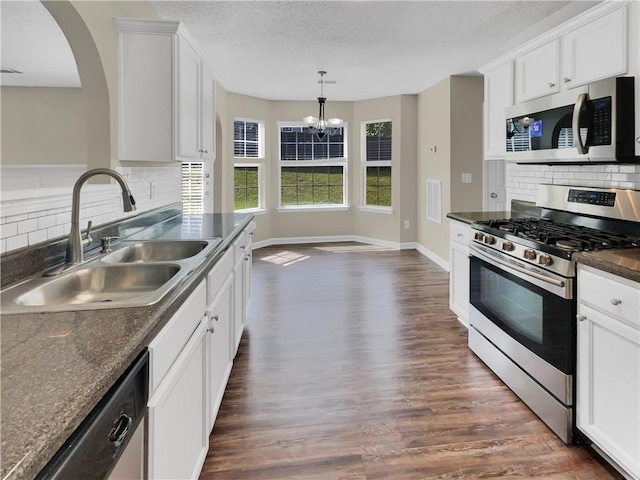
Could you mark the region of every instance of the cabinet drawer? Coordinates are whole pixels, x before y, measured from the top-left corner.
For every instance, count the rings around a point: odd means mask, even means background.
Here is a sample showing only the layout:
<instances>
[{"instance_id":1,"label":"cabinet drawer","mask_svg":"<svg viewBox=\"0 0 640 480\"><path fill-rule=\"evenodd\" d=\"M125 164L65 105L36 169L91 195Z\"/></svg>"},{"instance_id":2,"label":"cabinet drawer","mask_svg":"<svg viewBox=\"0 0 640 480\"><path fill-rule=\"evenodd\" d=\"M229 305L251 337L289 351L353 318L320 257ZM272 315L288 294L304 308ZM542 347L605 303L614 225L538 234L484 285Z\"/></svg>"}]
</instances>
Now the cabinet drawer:
<instances>
[{"instance_id":1,"label":"cabinet drawer","mask_svg":"<svg viewBox=\"0 0 640 480\"><path fill-rule=\"evenodd\" d=\"M473 235L473 231L469 225L461 222L455 221L450 221L450 240L454 242L467 245L471 240Z\"/></svg>"},{"instance_id":2,"label":"cabinet drawer","mask_svg":"<svg viewBox=\"0 0 640 480\"><path fill-rule=\"evenodd\" d=\"M206 310L206 297L207 293L206 282L203 281L183 304L149 345L150 358L149 379L149 396L151 396L167 373L199 324Z\"/></svg>"},{"instance_id":3,"label":"cabinet drawer","mask_svg":"<svg viewBox=\"0 0 640 480\"><path fill-rule=\"evenodd\" d=\"M578 291L579 301L605 313L613 315L631 325L640 329L640 285L605 272L580 266L578 282Z\"/></svg>"},{"instance_id":4,"label":"cabinet drawer","mask_svg":"<svg viewBox=\"0 0 640 480\"><path fill-rule=\"evenodd\" d=\"M211 303L215 297L228 276L232 272L234 265L234 248L228 248L221 258L217 262L207 277L207 305Z\"/></svg>"}]
</instances>

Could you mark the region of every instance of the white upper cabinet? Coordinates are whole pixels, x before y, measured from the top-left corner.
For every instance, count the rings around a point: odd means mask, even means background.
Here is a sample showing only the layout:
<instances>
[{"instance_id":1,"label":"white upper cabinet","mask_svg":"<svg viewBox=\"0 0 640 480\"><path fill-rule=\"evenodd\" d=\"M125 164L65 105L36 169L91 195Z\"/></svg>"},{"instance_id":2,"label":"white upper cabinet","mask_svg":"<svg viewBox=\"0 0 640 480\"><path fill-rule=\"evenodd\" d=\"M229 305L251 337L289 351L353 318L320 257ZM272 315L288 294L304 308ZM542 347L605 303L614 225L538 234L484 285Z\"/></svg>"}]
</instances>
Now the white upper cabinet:
<instances>
[{"instance_id":1,"label":"white upper cabinet","mask_svg":"<svg viewBox=\"0 0 640 480\"><path fill-rule=\"evenodd\" d=\"M193 38L180 22L117 18L115 24L119 34L120 93L119 98L119 159L126 161L189 161L214 158L215 107L214 96L214 75Z\"/></svg>"},{"instance_id":2,"label":"white upper cabinet","mask_svg":"<svg viewBox=\"0 0 640 480\"><path fill-rule=\"evenodd\" d=\"M532 99L551 94L556 93L560 91L559 76L560 41L556 39L541 46L517 58L515 62L516 70L515 76L516 94L516 100L520 103Z\"/></svg>"},{"instance_id":3,"label":"white upper cabinet","mask_svg":"<svg viewBox=\"0 0 640 480\"><path fill-rule=\"evenodd\" d=\"M569 33L562 38L562 77L561 81L568 89L609 77L621 75L627 73L627 8L620 8L604 16L597 19Z\"/></svg>"},{"instance_id":4,"label":"white upper cabinet","mask_svg":"<svg viewBox=\"0 0 640 480\"><path fill-rule=\"evenodd\" d=\"M638 65L638 44L637 25L640 21L637 2L604 2L499 58L479 69L485 76L485 101L487 131L492 135L494 131L492 113L502 109L503 105L493 107L494 100L502 103L504 99L495 100L496 95L491 84L493 72L513 62L515 66L513 83L515 103L520 103L580 86L606 78L624 75L638 76L640 69ZM500 154L496 137L487 137L485 132L485 157L493 158Z\"/></svg>"},{"instance_id":5,"label":"white upper cabinet","mask_svg":"<svg viewBox=\"0 0 640 480\"><path fill-rule=\"evenodd\" d=\"M504 158L506 147L506 141L505 112L506 108L513 105L513 63L509 62L484 73L484 159L500 158Z\"/></svg>"}]
</instances>

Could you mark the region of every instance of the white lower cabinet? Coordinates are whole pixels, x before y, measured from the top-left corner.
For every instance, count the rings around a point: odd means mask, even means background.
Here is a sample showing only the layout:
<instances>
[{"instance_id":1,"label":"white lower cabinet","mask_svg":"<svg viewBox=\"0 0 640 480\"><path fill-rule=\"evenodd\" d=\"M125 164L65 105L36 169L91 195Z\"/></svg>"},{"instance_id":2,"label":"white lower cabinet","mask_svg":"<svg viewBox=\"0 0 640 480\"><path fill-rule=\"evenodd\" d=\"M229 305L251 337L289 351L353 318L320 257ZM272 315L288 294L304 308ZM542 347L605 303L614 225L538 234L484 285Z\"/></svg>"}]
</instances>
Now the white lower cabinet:
<instances>
[{"instance_id":1,"label":"white lower cabinet","mask_svg":"<svg viewBox=\"0 0 640 480\"><path fill-rule=\"evenodd\" d=\"M246 319L246 306L250 293L251 227L247 227L217 261L207 276L180 307L149 345L150 359L150 380L148 408L148 457L147 464L148 480L182 480L198 478L208 450L208 439L221 404Z\"/></svg>"},{"instance_id":2,"label":"white lower cabinet","mask_svg":"<svg viewBox=\"0 0 640 480\"><path fill-rule=\"evenodd\" d=\"M212 430L221 403L232 366L231 343L231 335L233 296L233 276L229 271L226 280L211 303L207 310L208 332L207 340L208 344L208 366L209 370L208 379L209 398L208 405L208 431Z\"/></svg>"},{"instance_id":3,"label":"white lower cabinet","mask_svg":"<svg viewBox=\"0 0 640 480\"><path fill-rule=\"evenodd\" d=\"M148 403L149 426L148 475L149 479L164 479L169 480L198 478L208 450L207 405L207 351L206 346L208 322L203 316L202 320L165 378Z\"/></svg>"},{"instance_id":4,"label":"white lower cabinet","mask_svg":"<svg viewBox=\"0 0 640 480\"><path fill-rule=\"evenodd\" d=\"M594 446L608 457L631 478L640 479L640 284L579 264L578 281L577 352L577 377L576 426L593 442Z\"/></svg>"},{"instance_id":5,"label":"white lower cabinet","mask_svg":"<svg viewBox=\"0 0 640 480\"><path fill-rule=\"evenodd\" d=\"M450 309L457 315L459 320L463 325L468 326L469 308L469 245L472 234L472 230L470 226L462 222L450 220L450 254L449 258L450 264Z\"/></svg>"}]
</instances>

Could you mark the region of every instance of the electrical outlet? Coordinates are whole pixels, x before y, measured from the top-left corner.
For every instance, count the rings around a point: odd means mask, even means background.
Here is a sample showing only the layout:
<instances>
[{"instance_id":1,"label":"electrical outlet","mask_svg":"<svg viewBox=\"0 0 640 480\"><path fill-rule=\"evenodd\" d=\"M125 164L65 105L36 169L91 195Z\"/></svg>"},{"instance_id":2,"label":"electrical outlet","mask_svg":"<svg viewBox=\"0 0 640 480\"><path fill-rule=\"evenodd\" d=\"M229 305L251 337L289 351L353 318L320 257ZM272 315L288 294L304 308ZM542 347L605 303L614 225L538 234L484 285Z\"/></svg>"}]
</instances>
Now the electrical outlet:
<instances>
[{"instance_id":1,"label":"electrical outlet","mask_svg":"<svg viewBox=\"0 0 640 480\"><path fill-rule=\"evenodd\" d=\"M472 174L470 173L462 173L462 183L464 183L468 184L472 183Z\"/></svg>"},{"instance_id":2,"label":"electrical outlet","mask_svg":"<svg viewBox=\"0 0 640 480\"><path fill-rule=\"evenodd\" d=\"M155 186L153 182L149 182L149 199L154 199L155 195Z\"/></svg>"},{"instance_id":3,"label":"electrical outlet","mask_svg":"<svg viewBox=\"0 0 640 480\"><path fill-rule=\"evenodd\" d=\"M410 222L409 220L405 220L404 223L404 229L409 229L410 227Z\"/></svg>"}]
</instances>

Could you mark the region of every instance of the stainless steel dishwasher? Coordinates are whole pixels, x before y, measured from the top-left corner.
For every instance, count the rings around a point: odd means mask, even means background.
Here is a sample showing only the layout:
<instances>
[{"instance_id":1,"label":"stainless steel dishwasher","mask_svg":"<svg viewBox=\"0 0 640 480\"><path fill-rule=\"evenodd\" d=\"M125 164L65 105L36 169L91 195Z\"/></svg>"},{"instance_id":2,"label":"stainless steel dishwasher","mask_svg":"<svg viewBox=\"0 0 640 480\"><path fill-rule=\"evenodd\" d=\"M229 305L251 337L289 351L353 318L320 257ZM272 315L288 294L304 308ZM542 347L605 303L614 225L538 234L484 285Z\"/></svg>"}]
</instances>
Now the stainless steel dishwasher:
<instances>
[{"instance_id":1,"label":"stainless steel dishwasher","mask_svg":"<svg viewBox=\"0 0 640 480\"><path fill-rule=\"evenodd\" d=\"M145 450L145 420L148 395L148 351L144 351L118 380L54 456L36 478L36 480L141 480L146 479Z\"/></svg>"}]
</instances>

